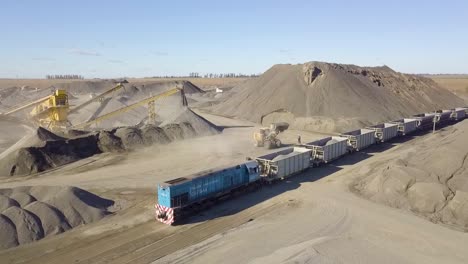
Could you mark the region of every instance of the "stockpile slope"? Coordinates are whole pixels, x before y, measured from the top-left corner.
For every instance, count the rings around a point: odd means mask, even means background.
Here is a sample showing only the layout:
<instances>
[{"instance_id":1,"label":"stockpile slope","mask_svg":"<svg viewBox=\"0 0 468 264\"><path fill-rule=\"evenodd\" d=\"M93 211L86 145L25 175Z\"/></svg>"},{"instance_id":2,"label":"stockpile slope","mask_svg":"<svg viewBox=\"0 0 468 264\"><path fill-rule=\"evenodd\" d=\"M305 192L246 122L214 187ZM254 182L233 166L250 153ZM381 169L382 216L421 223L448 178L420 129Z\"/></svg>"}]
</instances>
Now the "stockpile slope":
<instances>
[{"instance_id":1,"label":"stockpile slope","mask_svg":"<svg viewBox=\"0 0 468 264\"><path fill-rule=\"evenodd\" d=\"M195 113L189 108L185 107L180 110L177 114L174 114L172 118L164 121L160 126L163 126L171 124L190 123L193 128L195 132L199 135L213 135L221 132L222 128L219 127L207 120L201 116Z\"/></svg>"},{"instance_id":2,"label":"stockpile slope","mask_svg":"<svg viewBox=\"0 0 468 264\"><path fill-rule=\"evenodd\" d=\"M258 78L249 81L234 88L225 101L213 107L211 111L230 116L234 116L265 124L275 121L285 121L290 123L294 129L317 130L340 131L408 116L418 113L456 107L464 104L463 100L438 85L430 79L418 76L399 73L387 67L364 67L318 62L310 62L305 64L291 65L275 65Z\"/></svg>"},{"instance_id":3,"label":"stockpile slope","mask_svg":"<svg viewBox=\"0 0 468 264\"><path fill-rule=\"evenodd\" d=\"M69 116L70 121L74 124L80 124L120 109L145 99L165 92L174 88L181 88L184 93L177 93L170 96L160 98L154 102L156 113L156 121L159 123L169 120L175 119L178 114L187 106L187 100L184 94L200 94L204 91L187 81L161 81L157 82L145 83L140 82L125 84L125 88L121 89L108 97L101 102L94 102L83 108L78 112L74 113ZM142 105L104 120L93 126L103 129L108 129L120 126L131 126L146 122L148 115L148 105Z\"/></svg>"},{"instance_id":4,"label":"stockpile slope","mask_svg":"<svg viewBox=\"0 0 468 264\"><path fill-rule=\"evenodd\" d=\"M102 198L84 190L74 187L36 186L34 187L19 187L11 189L0 189L0 250L9 248L39 240L45 237L56 235L83 224L91 223L99 220L111 213L106 209L113 204L113 201Z\"/></svg>"},{"instance_id":5,"label":"stockpile slope","mask_svg":"<svg viewBox=\"0 0 468 264\"><path fill-rule=\"evenodd\" d=\"M405 146L400 155L396 158L370 165L370 169L352 183L351 189L365 197L374 201L398 208L410 210L417 214L427 218L434 222L448 224L468 231L468 123L468 119L426 138L420 143Z\"/></svg>"},{"instance_id":6,"label":"stockpile slope","mask_svg":"<svg viewBox=\"0 0 468 264\"><path fill-rule=\"evenodd\" d=\"M41 87L29 86L15 86L0 88L0 112L4 112L14 108L52 94L55 89L63 89L68 91L69 99L71 105L77 105L92 97L105 91L117 85L118 82L124 80L88 80L67 82L59 80L49 81L49 86L39 85ZM124 82L125 88L113 94L110 98L110 102L106 102L104 106L99 102L93 103L88 107L83 110L85 117L80 119L85 119L91 116L99 109L99 114L109 112L146 98L176 87L182 88L185 94L200 94L205 92L189 81L179 81L150 81L152 82L138 81L133 83ZM15 116L26 118L26 113L31 109L29 109L16 113ZM78 117L75 115L71 115L72 120ZM75 100L79 97L79 101Z\"/></svg>"},{"instance_id":7,"label":"stockpile slope","mask_svg":"<svg viewBox=\"0 0 468 264\"><path fill-rule=\"evenodd\" d=\"M188 108L182 111L172 120L159 126L149 124L138 127L120 127L107 130L102 130L91 132L72 131L69 138L60 137L43 128L38 128L36 135L29 137L28 142L25 142L22 147L8 152L0 157L0 176L9 176L28 175L44 171L73 162L98 154L106 152L120 152L129 151L149 145L167 144L173 141L187 139L199 136L207 136L219 133L221 129L203 118L194 113Z\"/></svg>"}]
</instances>

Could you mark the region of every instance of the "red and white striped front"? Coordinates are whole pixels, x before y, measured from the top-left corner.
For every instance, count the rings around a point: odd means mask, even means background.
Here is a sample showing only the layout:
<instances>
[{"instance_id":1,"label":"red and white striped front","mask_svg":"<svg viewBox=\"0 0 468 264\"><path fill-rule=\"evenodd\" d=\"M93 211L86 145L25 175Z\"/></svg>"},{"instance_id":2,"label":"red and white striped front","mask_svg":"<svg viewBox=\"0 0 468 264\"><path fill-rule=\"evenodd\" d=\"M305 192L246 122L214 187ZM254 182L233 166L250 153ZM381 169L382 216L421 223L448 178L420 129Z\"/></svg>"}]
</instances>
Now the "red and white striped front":
<instances>
[{"instance_id":1,"label":"red and white striped front","mask_svg":"<svg viewBox=\"0 0 468 264\"><path fill-rule=\"evenodd\" d=\"M174 210L171 208L166 207L158 204L155 205L156 213L156 219L161 222L166 224L171 225L173 222L174 224Z\"/></svg>"}]
</instances>

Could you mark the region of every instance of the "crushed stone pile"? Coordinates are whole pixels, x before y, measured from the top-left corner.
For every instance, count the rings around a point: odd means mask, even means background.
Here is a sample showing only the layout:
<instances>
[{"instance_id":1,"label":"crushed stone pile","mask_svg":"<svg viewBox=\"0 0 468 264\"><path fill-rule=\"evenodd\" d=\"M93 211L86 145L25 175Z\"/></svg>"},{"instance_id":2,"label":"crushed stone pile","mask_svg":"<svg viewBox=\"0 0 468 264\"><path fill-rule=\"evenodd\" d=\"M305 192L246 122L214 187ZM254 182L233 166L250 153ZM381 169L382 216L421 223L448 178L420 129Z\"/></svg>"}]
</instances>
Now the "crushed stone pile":
<instances>
[{"instance_id":1,"label":"crushed stone pile","mask_svg":"<svg viewBox=\"0 0 468 264\"><path fill-rule=\"evenodd\" d=\"M224 96L225 100L209 109L214 112L229 116L233 116L268 125L273 122L282 121L290 123L292 128L315 131L336 131L340 132L386 121L410 116L414 114L431 111L435 109L448 109L464 105L463 100L430 79L415 75L404 74L396 72L388 67L365 67L319 62L310 62L296 65L275 65L258 78L252 79L233 88L228 96Z\"/></svg>"},{"instance_id":2,"label":"crushed stone pile","mask_svg":"<svg viewBox=\"0 0 468 264\"><path fill-rule=\"evenodd\" d=\"M69 119L73 125L81 124L133 104L150 97L158 95L174 88L181 88L183 92L160 98L154 102L156 114L156 123L161 123L166 120L175 119L180 112L189 104L186 95L201 94L205 92L188 81L159 81L147 83L136 82L125 84L124 88L117 91L110 95L105 100L93 102L80 110L71 114ZM148 105L142 105L132 109L93 124L91 128L98 129L108 129L121 126L131 126L148 123ZM90 99L86 97L84 100Z\"/></svg>"},{"instance_id":3,"label":"crushed stone pile","mask_svg":"<svg viewBox=\"0 0 468 264\"><path fill-rule=\"evenodd\" d=\"M47 170L83 159L98 154L106 152L121 152L134 150L145 146L167 144L173 141L191 138L198 136L204 136L213 135L220 132L220 129L213 124L197 115L187 108L178 118L172 122L158 126L149 124L138 127L120 127L109 130L94 131L89 133L73 131L73 134L78 136L66 138L58 136L51 132L43 128L38 128L36 135L30 138L27 147L22 147L8 153L0 159L0 176L8 176L29 175Z\"/></svg>"},{"instance_id":4,"label":"crushed stone pile","mask_svg":"<svg viewBox=\"0 0 468 264\"><path fill-rule=\"evenodd\" d=\"M182 88L183 92L177 93L155 102L156 116L155 124L149 123L147 104L95 124L94 127L88 127L93 131L82 131L78 129L71 129L67 135L57 135L43 128L38 128L36 134L29 135L21 140L21 144L16 144L0 153L0 176L28 175L44 171L95 155L104 152L116 152L129 151L150 145L161 144L166 144L172 141L195 137L212 135L221 132L220 128L193 112L187 105L185 94L202 94L202 90L189 82L185 81L161 81L148 83L126 83L124 88L117 91L103 101L96 101L69 115L69 120L75 125L103 115L176 87ZM92 91L99 93L115 86L115 81L81 81L64 84L60 87L74 92L83 102L89 99L85 95ZM4 146L12 145L9 143Z\"/></svg>"},{"instance_id":5,"label":"crushed stone pile","mask_svg":"<svg viewBox=\"0 0 468 264\"><path fill-rule=\"evenodd\" d=\"M50 80L46 86L44 83L37 83L41 87L17 86L0 87L0 113L5 112L9 110L52 94L55 89L63 89L68 91L69 101L71 105L78 105L107 90L115 86L119 81L123 81L124 88L115 92L107 97L103 102L94 102L79 111L80 112L69 115L70 121L74 124L82 123L95 117L118 109L176 87L182 88L184 95L203 94L204 91L189 81L141 81L129 82L122 80L92 80L74 81ZM109 128L117 126L134 125L130 123L136 119L142 120L142 113L148 114L146 106L142 106L141 108L135 109L120 117L112 120L115 124L111 123L107 126L100 128ZM186 102L185 96L173 95L172 100L167 98L155 106L159 110L174 105L183 105L183 100ZM26 109L13 115L25 119L30 109ZM164 119L164 111L159 119ZM119 119L124 121L118 123Z\"/></svg>"},{"instance_id":6,"label":"crushed stone pile","mask_svg":"<svg viewBox=\"0 0 468 264\"><path fill-rule=\"evenodd\" d=\"M80 225L91 223L99 220L111 213L106 209L113 205L113 201L105 199L79 188L75 187L41 186L35 186L33 187L20 187L9 189L0 189L0 249L5 249L33 242L49 236L56 235L71 229Z\"/></svg>"},{"instance_id":7,"label":"crushed stone pile","mask_svg":"<svg viewBox=\"0 0 468 264\"><path fill-rule=\"evenodd\" d=\"M183 107L176 113L172 117L165 120L161 125L163 126L168 125L172 123L173 124L187 123L191 124L195 134L200 135L211 135L216 134L222 131L222 129L201 116L197 114L187 107Z\"/></svg>"},{"instance_id":8,"label":"crushed stone pile","mask_svg":"<svg viewBox=\"0 0 468 264\"><path fill-rule=\"evenodd\" d=\"M351 189L368 199L394 207L409 210L434 222L447 224L468 232L468 119L455 125L428 137L414 146L406 146L398 158L372 165L372 168L353 183Z\"/></svg>"},{"instance_id":9,"label":"crushed stone pile","mask_svg":"<svg viewBox=\"0 0 468 264\"><path fill-rule=\"evenodd\" d=\"M33 131L28 125L17 118L6 116L2 116L0 113L0 153L2 153L20 140L29 133Z\"/></svg>"},{"instance_id":10,"label":"crushed stone pile","mask_svg":"<svg viewBox=\"0 0 468 264\"><path fill-rule=\"evenodd\" d=\"M0 112L6 111L15 107L23 105L26 102L31 102L38 99L45 97L52 94L55 89L54 87L45 88L41 89L23 89L20 87L13 86L15 87L4 88L6 89L0 89L0 101L1 103L0 108Z\"/></svg>"}]
</instances>

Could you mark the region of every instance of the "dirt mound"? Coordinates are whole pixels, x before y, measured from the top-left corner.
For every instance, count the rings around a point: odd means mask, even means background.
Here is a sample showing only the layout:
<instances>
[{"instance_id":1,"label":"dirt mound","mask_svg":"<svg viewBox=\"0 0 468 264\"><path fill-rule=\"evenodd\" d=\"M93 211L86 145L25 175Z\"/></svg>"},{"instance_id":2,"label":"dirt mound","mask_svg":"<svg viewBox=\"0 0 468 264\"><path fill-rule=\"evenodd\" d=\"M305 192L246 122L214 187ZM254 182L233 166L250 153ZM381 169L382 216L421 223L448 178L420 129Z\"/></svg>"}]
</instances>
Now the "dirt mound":
<instances>
[{"instance_id":1,"label":"dirt mound","mask_svg":"<svg viewBox=\"0 0 468 264\"><path fill-rule=\"evenodd\" d=\"M112 205L113 201L102 198L86 191L75 187L65 187L38 186L34 187L21 187L10 189L0 189L1 197L6 197L10 199L21 197L31 197L32 202L25 205L17 203L5 209L0 209L0 249L4 249L39 240L47 236L61 233L82 224L85 224L97 221L110 213L105 209Z\"/></svg>"},{"instance_id":2,"label":"dirt mound","mask_svg":"<svg viewBox=\"0 0 468 264\"><path fill-rule=\"evenodd\" d=\"M166 144L172 141L216 134L220 131L216 126L194 113L190 109L186 109L170 123L161 125L158 127L154 125L145 125L141 128L135 127L121 127L110 130L103 130L86 134L82 136L67 138L62 138L43 128L38 128L36 137L30 138L31 147L22 147L6 155L0 159L0 176L8 176L29 175L44 171L73 162L98 154L105 152L116 152L129 151L149 145L154 144Z\"/></svg>"},{"instance_id":3,"label":"dirt mound","mask_svg":"<svg viewBox=\"0 0 468 264\"><path fill-rule=\"evenodd\" d=\"M14 224L9 218L1 214L0 215L0 233L1 237L0 244L0 249L5 249L19 245L18 244L18 242L16 228Z\"/></svg>"},{"instance_id":4,"label":"dirt mound","mask_svg":"<svg viewBox=\"0 0 468 264\"><path fill-rule=\"evenodd\" d=\"M104 91L113 87L117 84L115 81L111 80L96 80L94 81L87 81L65 82L59 82L55 84L54 83L54 88L67 90L75 95L79 95L91 93L96 92L94 93L99 93Z\"/></svg>"},{"instance_id":5,"label":"dirt mound","mask_svg":"<svg viewBox=\"0 0 468 264\"><path fill-rule=\"evenodd\" d=\"M451 108L463 105L463 101L447 90L439 86L430 79L418 76L399 73L387 67L360 67L353 65L346 65L318 62L311 62L297 65L275 65L258 78L250 80L234 88L225 101L213 107L212 111L226 115L238 117L267 125L272 122L279 121L289 122L293 128L311 130L328 130L341 131L366 125L409 116L413 114L441 109Z\"/></svg>"},{"instance_id":6,"label":"dirt mound","mask_svg":"<svg viewBox=\"0 0 468 264\"><path fill-rule=\"evenodd\" d=\"M21 139L30 134L34 131L29 125L29 124L24 122L24 121L17 118L8 116L4 116L0 114L0 136L1 134L0 143L0 155L14 145L18 143Z\"/></svg>"},{"instance_id":7,"label":"dirt mound","mask_svg":"<svg viewBox=\"0 0 468 264\"><path fill-rule=\"evenodd\" d=\"M15 192L17 193L12 193L10 196L10 198L16 201L19 205L19 206L24 207L36 201L36 199L32 196L27 193L21 192Z\"/></svg>"},{"instance_id":8,"label":"dirt mound","mask_svg":"<svg viewBox=\"0 0 468 264\"><path fill-rule=\"evenodd\" d=\"M102 131L99 133L98 140L98 146L101 151L106 152L121 152L125 150L124 146L121 139L120 138L116 136L110 131Z\"/></svg>"},{"instance_id":9,"label":"dirt mound","mask_svg":"<svg viewBox=\"0 0 468 264\"><path fill-rule=\"evenodd\" d=\"M184 135L184 132L181 126L179 125L174 124L170 124L163 127L163 130L166 135L168 135L168 138L172 141L183 139Z\"/></svg>"},{"instance_id":10,"label":"dirt mound","mask_svg":"<svg viewBox=\"0 0 468 264\"><path fill-rule=\"evenodd\" d=\"M36 201L24 207L25 209L37 216L41 221L42 227L44 232L44 236L53 235L61 233L71 229L69 224L63 213L56 208L43 202Z\"/></svg>"},{"instance_id":11,"label":"dirt mound","mask_svg":"<svg viewBox=\"0 0 468 264\"><path fill-rule=\"evenodd\" d=\"M219 127L207 120L201 116L193 112L190 108L187 107L179 111L179 113L174 115L172 119L168 119L161 125L166 125L172 123L179 123L177 124L185 123L189 123L193 128L196 134L201 135L211 135L216 134L222 131L222 128Z\"/></svg>"},{"instance_id":12,"label":"dirt mound","mask_svg":"<svg viewBox=\"0 0 468 264\"><path fill-rule=\"evenodd\" d=\"M182 81L182 85L183 89L186 94L200 93L204 93L204 91L194 84L188 81Z\"/></svg>"},{"instance_id":13,"label":"dirt mound","mask_svg":"<svg viewBox=\"0 0 468 264\"><path fill-rule=\"evenodd\" d=\"M183 92L173 94L169 96L159 98L154 103L156 114L155 120L157 124L169 120L173 120L179 112L183 110L187 105L187 99L185 94L200 94L204 92L199 88L187 81L160 81L158 82L136 82L127 84L123 89L118 90L101 102L93 102L76 112L72 113L69 117L72 124L79 124L84 123L97 117L102 116L136 103L147 98L160 94L175 88L182 88ZM148 119L148 106L145 104L120 113L100 121L98 124L93 124L92 128L96 130L103 129L111 129L116 127L129 126L134 126L147 123Z\"/></svg>"},{"instance_id":14,"label":"dirt mound","mask_svg":"<svg viewBox=\"0 0 468 264\"><path fill-rule=\"evenodd\" d=\"M143 92L149 93L153 91L153 92L157 90L168 90L177 87L182 88L185 94L189 94L204 93L204 91L189 81L184 81L177 80L173 81L160 81L141 83L143 84L137 83L132 83L135 85L140 88Z\"/></svg>"},{"instance_id":15,"label":"dirt mound","mask_svg":"<svg viewBox=\"0 0 468 264\"><path fill-rule=\"evenodd\" d=\"M132 149L141 147L144 143L144 141L142 135L141 130L135 127L122 127L124 128L119 128L115 131L114 135L121 139L123 145L125 149Z\"/></svg>"},{"instance_id":16,"label":"dirt mound","mask_svg":"<svg viewBox=\"0 0 468 264\"><path fill-rule=\"evenodd\" d=\"M148 124L148 125L143 126L141 129L143 137L145 144L166 144L170 142L172 140L166 135L165 130L155 125Z\"/></svg>"},{"instance_id":17,"label":"dirt mound","mask_svg":"<svg viewBox=\"0 0 468 264\"><path fill-rule=\"evenodd\" d=\"M24 105L25 103L34 101L36 100L53 94L53 93L56 88L52 87L45 88L41 89L23 89L16 87L10 87L12 88L4 89L0 90L0 100L2 103L2 111L6 111L8 109Z\"/></svg>"},{"instance_id":18,"label":"dirt mound","mask_svg":"<svg viewBox=\"0 0 468 264\"><path fill-rule=\"evenodd\" d=\"M57 135L42 127L39 127L37 130L37 137L42 141L51 141L60 140L64 140L64 138Z\"/></svg>"},{"instance_id":19,"label":"dirt mound","mask_svg":"<svg viewBox=\"0 0 468 264\"><path fill-rule=\"evenodd\" d=\"M459 227L468 231L468 216L467 212L468 204L468 140L468 119L453 126L428 137L414 146L405 146L400 155L394 159L373 164L371 170L352 184L352 190L372 200L394 207L410 210L435 222L440 222Z\"/></svg>"},{"instance_id":20,"label":"dirt mound","mask_svg":"<svg viewBox=\"0 0 468 264\"><path fill-rule=\"evenodd\" d=\"M70 104L78 105L89 99L91 95L96 95L108 90L117 85L117 81L113 80L71 81L55 80L57 81L50 81L50 84L46 87L30 89L21 89L21 87L14 86L0 89L0 113L16 107L21 106L28 102L32 102L36 100L52 94L54 90L59 89L67 90L69 96ZM81 123L98 112L104 114L148 97L153 96L173 88L178 87L183 89L184 94L200 94L205 92L189 81L161 81L141 82L135 82L125 83L124 88L110 95L112 98L107 106L103 106L100 102L94 102L77 113L70 115L71 123ZM25 118L30 109L26 109L14 114L19 117ZM135 125L130 123L132 119L130 117L128 121L119 125ZM179 101L182 101L179 96Z\"/></svg>"},{"instance_id":21,"label":"dirt mound","mask_svg":"<svg viewBox=\"0 0 468 264\"><path fill-rule=\"evenodd\" d=\"M16 200L12 199L9 197L2 195L0 195L0 211L3 211L11 207L19 206L18 202Z\"/></svg>"},{"instance_id":22,"label":"dirt mound","mask_svg":"<svg viewBox=\"0 0 468 264\"><path fill-rule=\"evenodd\" d=\"M39 218L28 211L23 209L19 207L11 207L1 212L1 214L10 219L16 228L18 241L19 244L24 244L29 243L33 241L39 240L40 238L44 237L44 233L42 227L41 222Z\"/></svg>"},{"instance_id":23,"label":"dirt mound","mask_svg":"<svg viewBox=\"0 0 468 264\"><path fill-rule=\"evenodd\" d=\"M55 135L50 131L44 132L45 129L39 128L37 134L47 134L49 140L38 140L39 136L31 138L30 143L31 147L22 147L0 159L0 175L4 176L23 175L27 175L47 170L56 167L84 158L88 157L100 152L97 142L98 135L92 135L81 137L68 139L59 137Z\"/></svg>"}]
</instances>

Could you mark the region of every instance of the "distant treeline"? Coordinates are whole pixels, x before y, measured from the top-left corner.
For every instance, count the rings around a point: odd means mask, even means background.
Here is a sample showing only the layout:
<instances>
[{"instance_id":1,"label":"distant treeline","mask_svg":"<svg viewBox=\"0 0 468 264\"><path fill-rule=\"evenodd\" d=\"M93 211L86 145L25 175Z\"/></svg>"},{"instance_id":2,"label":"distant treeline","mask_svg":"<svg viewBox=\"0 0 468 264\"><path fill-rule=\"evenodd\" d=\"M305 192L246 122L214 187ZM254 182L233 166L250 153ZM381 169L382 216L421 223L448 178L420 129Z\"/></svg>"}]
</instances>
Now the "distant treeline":
<instances>
[{"instance_id":1,"label":"distant treeline","mask_svg":"<svg viewBox=\"0 0 468 264\"><path fill-rule=\"evenodd\" d=\"M468 78L468 74L415 74L417 75L425 77L434 78Z\"/></svg>"},{"instance_id":2,"label":"distant treeline","mask_svg":"<svg viewBox=\"0 0 468 264\"><path fill-rule=\"evenodd\" d=\"M202 74L194 72L193 72L186 76L154 76L151 78L250 78L257 77L261 74L243 74L237 73L239 74L233 73L210 73Z\"/></svg>"},{"instance_id":3,"label":"distant treeline","mask_svg":"<svg viewBox=\"0 0 468 264\"><path fill-rule=\"evenodd\" d=\"M83 79L85 78L81 75L46 75L46 79Z\"/></svg>"}]
</instances>

